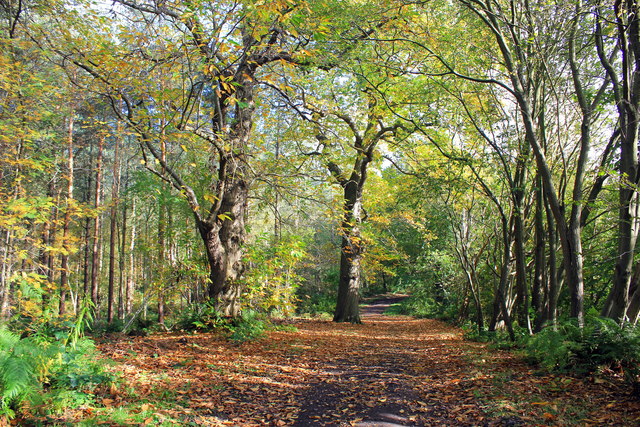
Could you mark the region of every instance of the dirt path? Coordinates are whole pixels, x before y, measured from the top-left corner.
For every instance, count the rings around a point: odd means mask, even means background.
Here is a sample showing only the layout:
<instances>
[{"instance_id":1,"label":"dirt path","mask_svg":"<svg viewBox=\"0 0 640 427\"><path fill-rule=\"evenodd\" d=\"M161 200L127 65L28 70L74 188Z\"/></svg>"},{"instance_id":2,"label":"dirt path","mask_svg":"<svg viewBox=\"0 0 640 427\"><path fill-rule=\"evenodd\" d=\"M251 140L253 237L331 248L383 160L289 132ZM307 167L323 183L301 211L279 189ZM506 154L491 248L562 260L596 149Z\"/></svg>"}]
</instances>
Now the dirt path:
<instances>
[{"instance_id":1,"label":"dirt path","mask_svg":"<svg viewBox=\"0 0 640 427\"><path fill-rule=\"evenodd\" d=\"M488 349L482 344L465 342L458 330L438 321L383 315L384 307L396 301L387 298L363 309L363 325L339 324L325 321L301 320L295 322L296 331L280 331L259 342L234 345L213 334L164 334L143 338L125 338L101 345L103 352L117 362L126 379L126 386L106 397L105 406L135 413L148 414L148 421L168 425L211 425L335 426L344 425L374 426L423 425L528 425L605 424L632 425L640 420L640 406L617 382L551 376L537 373L508 353Z\"/></svg>"}]
</instances>

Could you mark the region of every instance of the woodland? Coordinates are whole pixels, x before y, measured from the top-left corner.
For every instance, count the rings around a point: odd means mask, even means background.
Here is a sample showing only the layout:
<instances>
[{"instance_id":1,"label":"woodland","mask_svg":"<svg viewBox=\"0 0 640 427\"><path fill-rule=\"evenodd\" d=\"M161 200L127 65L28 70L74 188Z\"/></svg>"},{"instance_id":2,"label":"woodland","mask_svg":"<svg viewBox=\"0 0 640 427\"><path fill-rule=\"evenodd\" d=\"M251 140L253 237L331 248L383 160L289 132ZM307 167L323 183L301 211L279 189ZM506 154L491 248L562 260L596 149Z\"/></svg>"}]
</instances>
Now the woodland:
<instances>
[{"instance_id":1,"label":"woodland","mask_svg":"<svg viewBox=\"0 0 640 427\"><path fill-rule=\"evenodd\" d=\"M638 143L640 123L640 4L629 0L0 0L0 424L109 425L370 425L385 409L402 425L634 424L640 420L640 261L635 252L640 226Z\"/></svg>"}]
</instances>

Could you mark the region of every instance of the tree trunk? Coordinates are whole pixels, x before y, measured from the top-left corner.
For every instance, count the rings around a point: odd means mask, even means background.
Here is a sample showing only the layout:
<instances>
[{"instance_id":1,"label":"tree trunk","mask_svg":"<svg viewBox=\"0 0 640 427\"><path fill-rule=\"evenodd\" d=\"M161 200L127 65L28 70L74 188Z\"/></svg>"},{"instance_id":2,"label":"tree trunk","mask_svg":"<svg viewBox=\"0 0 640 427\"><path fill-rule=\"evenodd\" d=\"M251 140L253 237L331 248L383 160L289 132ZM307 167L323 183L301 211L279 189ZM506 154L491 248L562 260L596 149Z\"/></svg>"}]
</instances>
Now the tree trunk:
<instances>
[{"instance_id":1,"label":"tree trunk","mask_svg":"<svg viewBox=\"0 0 640 427\"><path fill-rule=\"evenodd\" d=\"M360 233L362 202L362 195L359 183L350 180L344 188L345 210L341 228L342 239L341 246L340 272L337 303L333 320L339 322L361 323L359 311L360 289L362 284L361 265L363 250Z\"/></svg>"},{"instance_id":2,"label":"tree trunk","mask_svg":"<svg viewBox=\"0 0 640 427\"><path fill-rule=\"evenodd\" d=\"M557 231L553 215L547 203L545 204L545 208L547 220L548 246L548 274L549 286L548 309L547 321L555 326L557 322L557 316L558 314L557 305L560 292L560 280L557 263Z\"/></svg>"},{"instance_id":3,"label":"tree trunk","mask_svg":"<svg viewBox=\"0 0 640 427\"><path fill-rule=\"evenodd\" d=\"M533 331L537 332L541 331L548 317L548 311L549 291L545 277L546 262L545 255L545 246L546 234L544 228L544 215L543 198L541 186L541 181L537 175L534 183L536 187L535 196L534 230L535 236L534 261L534 276L531 297L532 295L532 307L535 312L534 326Z\"/></svg>"},{"instance_id":4,"label":"tree trunk","mask_svg":"<svg viewBox=\"0 0 640 427\"><path fill-rule=\"evenodd\" d=\"M503 253L503 259L501 268L500 281L498 291L498 295L499 303L503 319L511 340L514 341L515 337L511 318L508 305L508 292L511 252L511 240L509 235L507 218L502 215L502 231Z\"/></svg>"},{"instance_id":5,"label":"tree trunk","mask_svg":"<svg viewBox=\"0 0 640 427\"><path fill-rule=\"evenodd\" d=\"M637 323L640 312L640 263L637 263L634 268L634 272L631 281L629 292L629 303L628 308L626 313L626 317L629 323L633 325Z\"/></svg>"},{"instance_id":6,"label":"tree trunk","mask_svg":"<svg viewBox=\"0 0 640 427\"><path fill-rule=\"evenodd\" d=\"M109 261L108 284L108 295L107 322L112 324L115 314L115 303L116 253L117 225L117 217L119 200L120 178L120 158L119 141L121 133L118 132L115 139L113 168L112 173L113 179L111 196L110 217Z\"/></svg>"},{"instance_id":7,"label":"tree trunk","mask_svg":"<svg viewBox=\"0 0 640 427\"><path fill-rule=\"evenodd\" d=\"M119 319L123 320L125 316L125 275L127 251L127 239L128 217L127 204L126 202L122 204L122 226L120 232L120 247L118 265L119 272L118 283L118 305L117 314ZM127 182L127 176L125 176L125 182L123 186L126 192Z\"/></svg>"},{"instance_id":8,"label":"tree trunk","mask_svg":"<svg viewBox=\"0 0 640 427\"><path fill-rule=\"evenodd\" d=\"M69 279L70 271L68 262L71 249L69 242L70 226L73 206L74 172L74 155L73 151L74 147L73 135L74 127L74 116L75 112L72 107L68 119L67 152L67 193L63 229L62 245L63 249L61 260L60 295L59 308L59 313L62 317L66 312L66 305L67 293L69 289Z\"/></svg>"},{"instance_id":9,"label":"tree trunk","mask_svg":"<svg viewBox=\"0 0 640 427\"><path fill-rule=\"evenodd\" d=\"M210 269L209 299L213 300L217 311L223 316L238 317L240 310L240 296L243 289L239 280L244 268L241 260L243 252L242 248L245 238L245 218L248 205L248 183L242 178L243 172L238 166L236 172L228 171L228 179L221 206L219 210L221 213L211 222L201 221L196 217L200 234L204 242Z\"/></svg>"},{"instance_id":10,"label":"tree trunk","mask_svg":"<svg viewBox=\"0 0 640 427\"><path fill-rule=\"evenodd\" d=\"M49 211L49 218L43 226L42 239L42 247L40 250L40 271L42 275L46 277L47 282L45 284L44 291L42 295L42 309L45 310L48 308L50 300L50 292L54 283L54 257L48 248L54 247L56 230L55 228L57 204L54 202ZM55 202L55 180L52 176L48 186L48 196Z\"/></svg>"},{"instance_id":11,"label":"tree trunk","mask_svg":"<svg viewBox=\"0 0 640 427\"><path fill-rule=\"evenodd\" d=\"M96 211L96 216L94 220L92 238L93 243L92 250L91 285L90 289L91 293L91 299L96 309L96 313L99 314L99 305L100 301L99 288L100 257L101 249L101 217L100 213L101 203L101 189L103 170L103 158L104 136L100 136L98 147L98 152L96 161L95 178L96 179L94 201L94 207Z\"/></svg>"},{"instance_id":12,"label":"tree trunk","mask_svg":"<svg viewBox=\"0 0 640 427\"><path fill-rule=\"evenodd\" d=\"M133 305L135 289L135 254L136 230L136 223L134 219L136 218L136 207L135 198L130 201L132 205L131 210L131 218L132 216L129 248L128 254L129 258L129 267L126 280L125 297L125 312L127 315L133 313Z\"/></svg>"},{"instance_id":13,"label":"tree trunk","mask_svg":"<svg viewBox=\"0 0 640 427\"><path fill-rule=\"evenodd\" d=\"M0 318L4 321L8 321L11 315L11 283L9 279L12 274L12 270L10 261L11 253L10 248L12 247L13 237L10 230L6 230L4 236L3 235L2 259L0 270L0 290L2 293L0 307Z\"/></svg>"},{"instance_id":14,"label":"tree trunk","mask_svg":"<svg viewBox=\"0 0 640 427\"><path fill-rule=\"evenodd\" d=\"M162 186L158 206L158 227L157 231L158 245L157 259L158 259L156 272L158 279L157 288L158 286L158 324L164 324L165 320L165 299L164 293L166 285L167 275L169 269L166 264L167 263L166 236L166 227L167 223L166 218L166 212L167 208L166 203L166 189L164 185Z\"/></svg>"},{"instance_id":15,"label":"tree trunk","mask_svg":"<svg viewBox=\"0 0 640 427\"><path fill-rule=\"evenodd\" d=\"M640 118L640 8L636 0L619 0L614 3L617 31L618 47L621 53L621 69L616 73L612 65L603 53L602 44L598 46L600 59L610 78L616 100L620 130L620 151L619 168L620 174L618 236L618 257L615 269L613 285L601 313L621 323L625 323L625 315L628 309L634 256L639 230L639 217L640 203L637 188L640 173L638 159L638 142Z\"/></svg>"},{"instance_id":16,"label":"tree trunk","mask_svg":"<svg viewBox=\"0 0 640 427\"><path fill-rule=\"evenodd\" d=\"M525 328L531 333L531 320L529 317L529 291L527 287L527 263L525 249L525 237L524 214L523 202L524 196L524 188L527 175L526 164L527 155L520 153L524 158L518 161L514 180L515 188L512 190L513 194L513 204L514 216L513 221L514 253L516 264L516 308L519 327Z\"/></svg>"},{"instance_id":17,"label":"tree trunk","mask_svg":"<svg viewBox=\"0 0 640 427\"><path fill-rule=\"evenodd\" d=\"M571 316L577 318L579 324L583 325L584 313L583 297L584 289L582 266L581 229L578 214L578 220L567 223L563 205L555 186L552 172L536 130L536 115L535 106L531 96L531 90L535 85L531 75L527 69L518 65L522 59L526 59L529 52L528 45L522 43L514 29L517 25L528 25L523 22L514 23L504 15L505 12L492 1L471 1L463 0L464 4L481 17L494 36L508 72L512 93L517 103L527 142L532 150L543 185L543 190L556 222L559 234L566 276L571 295ZM588 155L588 139L583 138L579 152L578 171L575 178L571 212L579 212L583 204L581 189L583 185L584 169Z\"/></svg>"},{"instance_id":18,"label":"tree trunk","mask_svg":"<svg viewBox=\"0 0 640 427\"><path fill-rule=\"evenodd\" d=\"M91 250L93 246L92 241L92 220L88 215L84 221L83 231L84 237L83 262L83 298L89 298L91 294L91 268L92 264L91 259ZM83 193L82 200L88 207L91 200L91 192L93 185L93 174L90 170L87 176L86 192ZM93 165L94 161L94 146L92 143L89 148L89 165ZM79 305L80 299L78 297L76 311L80 309Z\"/></svg>"}]
</instances>

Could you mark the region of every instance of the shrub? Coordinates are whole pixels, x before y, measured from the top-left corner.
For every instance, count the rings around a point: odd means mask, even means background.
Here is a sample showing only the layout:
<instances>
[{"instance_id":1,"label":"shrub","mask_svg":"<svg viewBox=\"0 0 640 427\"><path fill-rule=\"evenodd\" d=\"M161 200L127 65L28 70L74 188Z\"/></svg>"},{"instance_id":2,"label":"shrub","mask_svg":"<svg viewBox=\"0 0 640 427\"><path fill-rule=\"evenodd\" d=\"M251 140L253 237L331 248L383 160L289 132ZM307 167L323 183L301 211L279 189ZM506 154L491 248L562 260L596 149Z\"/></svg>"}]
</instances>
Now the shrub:
<instances>
[{"instance_id":1,"label":"shrub","mask_svg":"<svg viewBox=\"0 0 640 427\"><path fill-rule=\"evenodd\" d=\"M326 313L332 315L334 311L336 303L336 296L334 292L328 292L324 293L320 292L315 292L310 295L300 298L300 303L298 309L299 313L306 313L312 315L320 315Z\"/></svg>"}]
</instances>

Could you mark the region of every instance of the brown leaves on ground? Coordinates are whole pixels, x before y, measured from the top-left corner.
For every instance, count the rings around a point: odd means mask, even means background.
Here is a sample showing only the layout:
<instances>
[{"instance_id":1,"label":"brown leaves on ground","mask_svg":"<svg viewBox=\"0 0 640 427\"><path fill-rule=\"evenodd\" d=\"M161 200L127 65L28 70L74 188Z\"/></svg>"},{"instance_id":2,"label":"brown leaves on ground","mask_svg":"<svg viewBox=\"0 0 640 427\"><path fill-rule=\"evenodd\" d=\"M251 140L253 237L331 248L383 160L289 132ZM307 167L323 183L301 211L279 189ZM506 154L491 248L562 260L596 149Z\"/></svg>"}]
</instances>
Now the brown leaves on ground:
<instances>
[{"instance_id":1,"label":"brown leaves on ground","mask_svg":"<svg viewBox=\"0 0 640 427\"><path fill-rule=\"evenodd\" d=\"M274 332L262 341L235 345L214 334L162 334L141 338L124 338L101 344L103 353L117 362L116 368L123 373L124 381L119 390L112 390L101 400L105 407L129 406L134 399L145 402L139 411L152 411L156 416L174 423L218 426L225 425L259 426L356 425L529 425L603 424L632 425L640 423L640 404L630 394L629 388L615 379L585 379L539 374L507 352L489 350L486 345L463 341L460 330L438 321L375 314L366 316L362 325L340 324L315 320L297 320L297 332Z\"/></svg>"}]
</instances>

